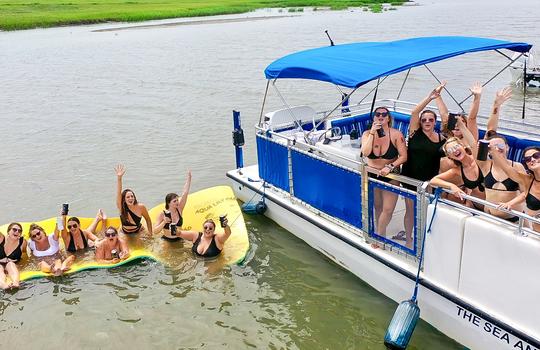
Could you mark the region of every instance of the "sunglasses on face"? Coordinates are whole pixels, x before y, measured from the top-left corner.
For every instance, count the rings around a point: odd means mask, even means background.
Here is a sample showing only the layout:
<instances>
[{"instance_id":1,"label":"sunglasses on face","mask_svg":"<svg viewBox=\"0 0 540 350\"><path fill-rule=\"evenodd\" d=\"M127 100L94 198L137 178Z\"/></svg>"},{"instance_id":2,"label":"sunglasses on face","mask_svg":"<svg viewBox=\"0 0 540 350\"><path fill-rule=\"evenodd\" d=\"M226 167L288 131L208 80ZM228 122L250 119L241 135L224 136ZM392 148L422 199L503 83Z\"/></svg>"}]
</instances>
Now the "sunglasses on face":
<instances>
[{"instance_id":1,"label":"sunglasses on face","mask_svg":"<svg viewBox=\"0 0 540 350\"><path fill-rule=\"evenodd\" d=\"M459 144L455 144L454 146L448 147L446 148L446 152L447 154L451 154L453 153L461 147Z\"/></svg>"},{"instance_id":2,"label":"sunglasses on face","mask_svg":"<svg viewBox=\"0 0 540 350\"><path fill-rule=\"evenodd\" d=\"M13 227L10 229L14 232L22 233L24 231L20 228Z\"/></svg>"},{"instance_id":3,"label":"sunglasses on face","mask_svg":"<svg viewBox=\"0 0 540 350\"><path fill-rule=\"evenodd\" d=\"M435 122L435 119L433 118L422 118L421 121L422 123L429 122Z\"/></svg>"},{"instance_id":4,"label":"sunglasses on face","mask_svg":"<svg viewBox=\"0 0 540 350\"><path fill-rule=\"evenodd\" d=\"M536 152L530 156L524 156L523 159L524 162L527 163L531 162L533 159L537 161L540 160L540 151L538 151Z\"/></svg>"},{"instance_id":5,"label":"sunglasses on face","mask_svg":"<svg viewBox=\"0 0 540 350\"><path fill-rule=\"evenodd\" d=\"M212 230L213 228L213 226L207 225L208 226L204 226L204 230Z\"/></svg>"},{"instance_id":6,"label":"sunglasses on face","mask_svg":"<svg viewBox=\"0 0 540 350\"><path fill-rule=\"evenodd\" d=\"M40 236L41 235L41 231L38 231L38 232L31 235L31 238L34 239Z\"/></svg>"},{"instance_id":7,"label":"sunglasses on face","mask_svg":"<svg viewBox=\"0 0 540 350\"><path fill-rule=\"evenodd\" d=\"M68 230L69 229L73 228L77 228L79 226L76 224L72 224L74 225L67 225Z\"/></svg>"},{"instance_id":8,"label":"sunglasses on face","mask_svg":"<svg viewBox=\"0 0 540 350\"><path fill-rule=\"evenodd\" d=\"M107 237L113 237L117 236L117 233L113 232L106 232L105 235Z\"/></svg>"},{"instance_id":9,"label":"sunglasses on face","mask_svg":"<svg viewBox=\"0 0 540 350\"><path fill-rule=\"evenodd\" d=\"M376 112L374 113L375 117L380 117L378 116L386 117L388 116L388 112L384 111L386 112Z\"/></svg>"}]
</instances>

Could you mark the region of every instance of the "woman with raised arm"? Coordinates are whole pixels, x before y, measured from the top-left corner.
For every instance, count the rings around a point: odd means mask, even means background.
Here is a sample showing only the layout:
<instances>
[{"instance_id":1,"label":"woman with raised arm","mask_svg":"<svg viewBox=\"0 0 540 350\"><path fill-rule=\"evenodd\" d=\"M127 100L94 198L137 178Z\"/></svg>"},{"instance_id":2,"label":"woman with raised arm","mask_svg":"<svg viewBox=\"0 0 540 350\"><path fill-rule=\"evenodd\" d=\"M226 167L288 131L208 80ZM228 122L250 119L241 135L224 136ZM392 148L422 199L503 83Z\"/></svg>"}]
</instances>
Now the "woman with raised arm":
<instances>
[{"instance_id":1,"label":"woman with raised arm","mask_svg":"<svg viewBox=\"0 0 540 350\"><path fill-rule=\"evenodd\" d=\"M61 232L62 239L67 251L72 253L77 251L86 249L94 246L98 239L96 235L97 225L101 222L103 230L106 226L106 222L107 218L102 209L99 209L96 217L90 225L83 231L80 221L77 217L70 217L64 225L64 228Z\"/></svg>"},{"instance_id":2,"label":"woman with raised arm","mask_svg":"<svg viewBox=\"0 0 540 350\"><path fill-rule=\"evenodd\" d=\"M129 189L122 189L122 178L126 171L124 165L120 164L115 167L115 171L117 176L117 192L116 199L117 207L120 211L121 231L125 234L133 234L141 232L143 229L141 222L144 216L147 225L147 229L150 236L152 235L153 229L150 216L149 216L147 208L142 204L137 202L137 200L133 191Z\"/></svg>"},{"instance_id":3,"label":"woman with raised arm","mask_svg":"<svg viewBox=\"0 0 540 350\"><path fill-rule=\"evenodd\" d=\"M32 222L29 229L29 235L31 239L28 243L28 247L33 255L39 260L38 265L43 273L52 273L55 275L59 275L69 270L72 264L75 259L75 255L64 256L60 251L59 239L60 233L56 224L54 234L47 235L42 227ZM65 221L65 214L62 219Z\"/></svg>"},{"instance_id":4,"label":"woman with raised arm","mask_svg":"<svg viewBox=\"0 0 540 350\"><path fill-rule=\"evenodd\" d=\"M362 154L367 157L367 165L380 171L377 176L378 180L390 183L399 186L399 182L385 177L391 172L399 173L400 166L407 161L407 150L403 134L398 130L390 127L392 122L390 111L385 107L378 107L374 110L372 128L364 132L362 136ZM376 231L380 236L386 236L386 229L391 219L399 196L389 191L376 188L374 192L374 200Z\"/></svg>"},{"instance_id":5,"label":"woman with raised arm","mask_svg":"<svg viewBox=\"0 0 540 350\"><path fill-rule=\"evenodd\" d=\"M434 129L437 121L437 116L435 112L429 109L425 109L430 102L438 98L446 83L445 81L437 87L415 107L411 114L409 129L407 149L407 161L403 166L401 174L422 181L428 181L439 173L440 160L442 159L441 148L445 141L443 135L439 133ZM404 218L404 226L405 230L392 237L392 239L405 240L408 247L412 247L412 232L414 224L414 201L410 199L405 199L406 211ZM416 187L402 183L402 186L411 190L416 191Z\"/></svg>"},{"instance_id":6,"label":"woman with raised arm","mask_svg":"<svg viewBox=\"0 0 540 350\"><path fill-rule=\"evenodd\" d=\"M118 236L118 232L116 228L109 226L104 233L105 238L98 243L96 247L96 251L95 258L98 263L111 264L115 264L129 257L129 249L127 244L122 238Z\"/></svg>"},{"instance_id":7,"label":"woman with raised arm","mask_svg":"<svg viewBox=\"0 0 540 350\"><path fill-rule=\"evenodd\" d=\"M189 241L193 242L192 251L196 256L209 258L218 256L223 251L225 243L232 233L226 217L224 217L220 222L225 231L218 233L215 232L216 226L215 222L211 218L203 222L203 232L189 231L179 231L179 236Z\"/></svg>"},{"instance_id":8,"label":"woman with raised arm","mask_svg":"<svg viewBox=\"0 0 540 350\"><path fill-rule=\"evenodd\" d=\"M525 188L520 187L519 183L508 176L505 171L490 159L478 162L485 177L484 181L486 190L486 200L490 202L499 204L509 202L518 197L524 192ZM493 105L492 111L487 124L487 131L484 138L489 141L489 153L493 159L494 153L501 154L507 159L509 149L507 141L503 136L496 133L498 125L499 112L502 106L511 96L511 88L506 88L497 92ZM519 218L506 212L489 208L486 208L486 212L512 222L517 222ZM520 173L525 173L525 169L522 164L506 159L507 164ZM506 208L520 211L524 209L523 201L517 202Z\"/></svg>"},{"instance_id":9,"label":"woman with raised arm","mask_svg":"<svg viewBox=\"0 0 540 350\"><path fill-rule=\"evenodd\" d=\"M186 204L190 189L192 176L189 169L181 196L175 193L170 193L165 196L165 210L159 213L156 219L156 224L154 227L154 232L158 232L163 231L161 238L167 241L176 241L181 240L181 237L177 236L175 232L171 232L170 226L173 222L179 231L183 224L183 218L182 216L184 208Z\"/></svg>"},{"instance_id":10,"label":"woman with raised arm","mask_svg":"<svg viewBox=\"0 0 540 350\"><path fill-rule=\"evenodd\" d=\"M455 167L437 175L429 182L433 186L440 187L448 189L462 201L462 194L469 194L481 199L485 199L484 177L480 168L476 161L477 153L477 146L473 136L467 128L462 120L458 118L457 124L466 142L463 142L459 139L455 137L448 138L443 146L443 150L448 158L454 162ZM468 201L466 204L479 210L483 210L483 206ZM462 184L467 193L459 187Z\"/></svg>"},{"instance_id":11,"label":"woman with raised arm","mask_svg":"<svg viewBox=\"0 0 540 350\"><path fill-rule=\"evenodd\" d=\"M540 214L540 146L533 146L525 149L523 155L523 162L526 173L522 173L511 166L503 154L499 152L492 152L492 158L495 165L503 169L511 179L519 183L522 187L526 189L523 193L510 201L501 205L502 208L509 209L525 201L525 213L531 216L539 218ZM536 232L540 232L540 224L532 223L532 227Z\"/></svg>"},{"instance_id":12,"label":"woman with raised arm","mask_svg":"<svg viewBox=\"0 0 540 350\"><path fill-rule=\"evenodd\" d=\"M22 236L23 230L21 224L13 222L15 223L9 223L7 237L0 233L0 289L19 288L19 271L16 264L22 259L27 251L27 241ZM7 283L6 276L9 276L11 281Z\"/></svg>"}]
</instances>

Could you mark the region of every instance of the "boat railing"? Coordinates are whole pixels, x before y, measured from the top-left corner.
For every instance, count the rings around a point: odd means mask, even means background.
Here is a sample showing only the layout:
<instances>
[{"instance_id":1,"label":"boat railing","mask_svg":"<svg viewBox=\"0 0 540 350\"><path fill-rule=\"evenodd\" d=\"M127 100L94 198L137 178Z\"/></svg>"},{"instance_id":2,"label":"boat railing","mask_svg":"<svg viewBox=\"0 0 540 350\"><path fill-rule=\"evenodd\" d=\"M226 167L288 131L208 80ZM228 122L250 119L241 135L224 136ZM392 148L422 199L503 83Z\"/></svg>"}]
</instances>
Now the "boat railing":
<instances>
[{"instance_id":1,"label":"boat railing","mask_svg":"<svg viewBox=\"0 0 540 350\"><path fill-rule=\"evenodd\" d=\"M286 135L257 127L257 137L268 144L257 143L259 152L272 143L274 147L280 147L281 164L264 164L260 162L273 162L277 157L266 157L259 154L259 172L264 165L269 169L267 173L261 174L261 178L290 195L292 200L300 202L318 214L339 223L344 227L364 233L365 240L372 243L378 242L408 256L417 257L420 250L420 242L425 230L427 209L432 197L428 190L428 183L397 174L388 174L387 178L397 181L391 184L377 177L379 170L369 167L362 159L357 160L332 151L331 148L323 148L306 143L303 139L292 135ZM405 220L407 202L413 206L413 222L412 243L404 244L391 237L378 233L376 203L377 193L393 193L402 205L392 213L393 233ZM517 225L495 216L446 199L440 199L446 204L477 216L492 220L512 228L518 235L540 237L539 234L527 228L527 222L540 223L539 219L517 211L499 208L496 204L464 194L465 199L482 206L508 213L519 218ZM344 193L342 200L343 208L339 210L328 205L332 198L326 198L327 202L322 203L310 193L314 191L330 195ZM400 183L412 186L416 190L410 190L399 185ZM349 183L347 188L340 187L339 183ZM325 178L320 172L322 168L329 178ZM273 176L278 173L278 177Z\"/></svg>"}]
</instances>

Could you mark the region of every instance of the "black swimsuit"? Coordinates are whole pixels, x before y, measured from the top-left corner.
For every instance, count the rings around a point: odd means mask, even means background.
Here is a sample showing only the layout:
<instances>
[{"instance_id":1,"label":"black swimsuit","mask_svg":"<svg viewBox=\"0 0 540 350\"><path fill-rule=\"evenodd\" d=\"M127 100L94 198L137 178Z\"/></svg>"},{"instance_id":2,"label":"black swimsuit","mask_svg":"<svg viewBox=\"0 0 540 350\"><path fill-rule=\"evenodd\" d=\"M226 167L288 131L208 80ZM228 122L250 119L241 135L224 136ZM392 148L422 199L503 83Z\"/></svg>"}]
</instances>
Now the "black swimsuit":
<instances>
[{"instance_id":1,"label":"black swimsuit","mask_svg":"<svg viewBox=\"0 0 540 350\"><path fill-rule=\"evenodd\" d=\"M70 242L67 248L67 251L72 252L76 252L77 250L72 233L70 232L69 231L70 241ZM85 236L84 232L80 231L81 236L83 243L83 248L80 249L85 249L89 247L87 240Z\"/></svg>"},{"instance_id":2,"label":"black swimsuit","mask_svg":"<svg viewBox=\"0 0 540 350\"><path fill-rule=\"evenodd\" d=\"M540 182L535 179L534 178L529 187L526 198L526 204L527 208L533 211L535 211L540 210L540 200L530 193L530 191L534 182L535 181Z\"/></svg>"},{"instance_id":3,"label":"black swimsuit","mask_svg":"<svg viewBox=\"0 0 540 350\"><path fill-rule=\"evenodd\" d=\"M135 233L139 232L142 226L141 224L142 216L137 216L134 212L130 210L128 206L126 205L125 207L127 215L131 216L132 220L133 218L133 223L128 220L128 218L123 215L120 216L121 221L122 225L122 231L127 234ZM135 226L135 228L127 228L124 226Z\"/></svg>"},{"instance_id":4,"label":"black swimsuit","mask_svg":"<svg viewBox=\"0 0 540 350\"><path fill-rule=\"evenodd\" d=\"M179 217L178 221L176 224L176 225L179 229L183 224L183 219L179 210L177 209L176 208ZM170 230L170 225L171 224L167 223L164 225L164 229ZM171 218L171 213L167 214L164 210L164 215L169 218Z\"/></svg>"},{"instance_id":5,"label":"black swimsuit","mask_svg":"<svg viewBox=\"0 0 540 350\"><path fill-rule=\"evenodd\" d=\"M460 166L461 170L461 174L464 184L465 187L471 189L471 190L477 188L481 191L479 192L484 192L484 177L478 165L477 166L477 167L479 174L476 180L469 180L465 175L463 170L463 166L462 165Z\"/></svg>"},{"instance_id":6,"label":"black swimsuit","mask_svg":"<svg viewBox=\"0 0 540 350\"><path fill-rule=\"evenodd\" d=\"M486 188L498 191L515 191L519 190L519 184L510 178L509 177L502 181L495 179L492 173L492 168L493 164L492 163L489 173L485 176L484 181L485 186ZM500 183L504 185L505 189L495 189L494 187L496 183ZM512 162L512 167L513 165L513 160Z\"/></svg>"},{"instance_id":7,"label":"black swimsuit","mask_svg":"<svg viewBox=\"0 0 540 350\"><path fill-rule=\"evenodd\" d=\"M390 130L389 133L389 145L387 150L385 154L379 155L380 156L375 155L373 148L371 152L367 157L370 159L383 159L392 160L398 157L399 153L397 149L392 142L392 140L390 134ZM374 143L374 138L373 141Z\"/></svg>"},{"instance_id":8,"label":"black swimsuit","mask_svg":"<svg viewBox=\"0 0 540 350\"><path fill-rule=\"evenodd\" d=\"M4 246L7 238L2 239L4 240L0 244L0 264L4 265L11 261L16 263L20 261L22 257L22 250L21 248L24 241L24 237L20 237L18 246L8 255L6 255L5 250L5 246Z\"/></svg>"},{"instance_id":9,"label":"black swimsuit","mask_svg":"<svg viewBox=\"0 0 540 350\"><path fill-rule=\"evenodd\" d=\"M218 256L221 252L221 251L217 246L216 242L215 241L215 236L213 237L211 242L206 251L202 254L200 254L197 250L199 244L201 240L202 234L203 236L202 232L199 232L197 240L193 243L192 250L197 256L204 257L214 257Z\"/></svg>"}]
</instances>

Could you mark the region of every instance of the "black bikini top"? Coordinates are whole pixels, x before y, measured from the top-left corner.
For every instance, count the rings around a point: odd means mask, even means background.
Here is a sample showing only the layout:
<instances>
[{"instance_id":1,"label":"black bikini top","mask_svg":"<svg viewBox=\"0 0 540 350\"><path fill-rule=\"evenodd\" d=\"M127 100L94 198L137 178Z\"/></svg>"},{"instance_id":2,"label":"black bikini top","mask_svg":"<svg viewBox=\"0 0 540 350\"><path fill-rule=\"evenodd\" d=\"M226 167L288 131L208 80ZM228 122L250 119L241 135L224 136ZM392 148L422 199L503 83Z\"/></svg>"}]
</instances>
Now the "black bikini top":
<instances>
[{"instance_id":1,"label":"black bikini top","mask_svg":"<svg viewBox=\"0 0 540 350\"><path fill-rule=\"evenodd\" d=\"M392 140L390 134L390 130L388 134L389 140L389 145L387 151L383 154L378 156L374 154L374 150L372 149L371 153L367 156L369 159L383 159L392 160L398 157L399 153L397 149L392 142ZM374 143L374 138L373 141Z\"/></svg>"},{"instance_id":2,"label":"black bikini top","mask_svg":"<svg viewBox=\"0 0 540 350\"><path fill-rule=\"evenodd\" d=\"M486 188L500 191L515 191L519 190L519 184L510 178L508 176L505 180L501 181L495 179L492 173L492 168L493 164L492 163L489 173L485 176L484 181L485 186ZM496 183L500 183L506 188L504 189L495 189L494 187ZM513 165L513 160L512 162L512 167Z\"/></svg>"},{"instance_id":3,"label":"black bikini top","mask_svg":"<svg viewBox=\"0 0 540 350\"><path fill-rule=\"evenodd\" d=\"M469 180L465 175L463 170L463 166L461 164L461 173L465 188L473 189L477 188L482 192L484 192L484 177L480 169L477 164L477 167L479 174L476 180Z\"/></svg>"},{"instance_id":4,"label":"black bikini top","mask_svg":"<svg viewBox=\"0 0 540 350\"><path fill-rule=\"evenodd\" d=\"M176 209L179 217L178 221L176 224L176 225L178 228L182 227L183 223L183 219L178 209ZM172 217L172 215L170 211L168 211L168 212L164 210L163 212L165 216L169 218L170 220ZM164 229L170 230L170 225L171 224L167 223L164 225Z\"/></svg>"},{"instance_id":5,"label":"black bikini top","mask_svg":"<svg viewBox=\"0 0 540 350\"><path fill-rule=\"evenodd\" d=\"M534 178L529 187L526 198L526 205L528 209L535 211L540 210L540 200L530 193L530 191L534 182L538 180L535 179Z\"/></svg>"},{"instance_id":6,"label":"black bikini top","mask_svg":"<svg viewBox=\"0 0 540 350\"><path fill-rule=\"evenodd\" d=\"M130 226L136 226L136 228L134 232L139 230L141 226L141 224L142 216L137 216L134 212L130 210L128 206L127 205L125 206L126 210L126 216L122 215L120 217L123 228L124 232L125 231L124 226L132 227ZM130 222L127 216L131 216L133 222ZM127 231L131 231L131 229Z\"/></svg>"},{"instance_id":7,"label":"black bikini top","mask_svg":"<svg viewBox=\"0 0 540 350\"><path fill-rule=\"evenodd\" d=\"M7 238L2 239L4 240L0 244L0 260L5 261L10 261L17 262L21 260L22 256L22 250L21 248L24 240L23 236L19 238L18 246L8 255L6 255L5 248L5 243Z\"/></svg>"},{"instance_id":8,"label":"black bikini top","mask_svg":"<svg viewBox=\"0 0 540 350\"><path fill-rule=\"evenodd\" d=\"M197 240L193 243L192 250L192 252L201 257L213 257L218 256L221 252L221 251L217 246L216 242L215 241L215 236L213 237L211 242L206 251L201 254L202 253L199 253L197 249L200 242L201 242L201 238L203 234L202 232L199 232Z\"/></svg>"}]
</instances>

